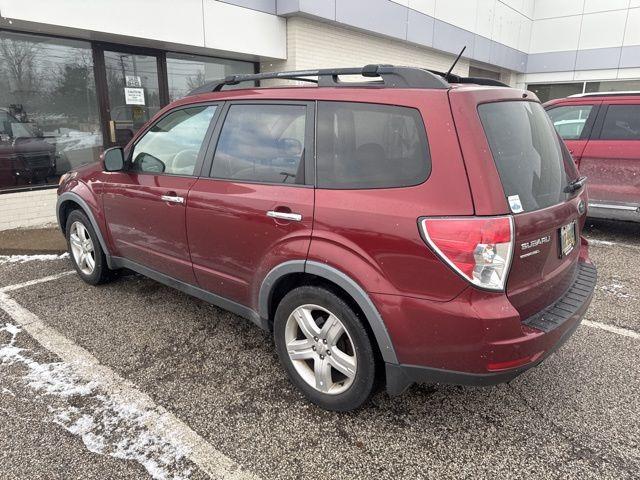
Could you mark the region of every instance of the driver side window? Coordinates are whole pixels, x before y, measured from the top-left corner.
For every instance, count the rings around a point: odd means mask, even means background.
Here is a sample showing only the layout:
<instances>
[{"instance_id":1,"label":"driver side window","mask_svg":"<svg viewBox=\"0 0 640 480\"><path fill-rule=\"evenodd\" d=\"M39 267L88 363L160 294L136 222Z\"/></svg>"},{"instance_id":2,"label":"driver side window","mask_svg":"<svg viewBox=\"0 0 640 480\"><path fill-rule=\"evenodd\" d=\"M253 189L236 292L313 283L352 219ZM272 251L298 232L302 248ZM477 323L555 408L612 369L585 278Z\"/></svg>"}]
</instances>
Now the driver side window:
<instances>
[{"instance_id":1,"label":"driver side window","mask_svg":"<svg viewBox=\"0 0 640 480\"><path fill-rule=\"evenodd\" d=\"M136 172L155 174L170 174L188 176L194 175L197 158L205 136L216 109L216 105L202 105L179 109L165 116L149 129L135 145L132 154L132 170Z\"/></svg>"}]
</instances>

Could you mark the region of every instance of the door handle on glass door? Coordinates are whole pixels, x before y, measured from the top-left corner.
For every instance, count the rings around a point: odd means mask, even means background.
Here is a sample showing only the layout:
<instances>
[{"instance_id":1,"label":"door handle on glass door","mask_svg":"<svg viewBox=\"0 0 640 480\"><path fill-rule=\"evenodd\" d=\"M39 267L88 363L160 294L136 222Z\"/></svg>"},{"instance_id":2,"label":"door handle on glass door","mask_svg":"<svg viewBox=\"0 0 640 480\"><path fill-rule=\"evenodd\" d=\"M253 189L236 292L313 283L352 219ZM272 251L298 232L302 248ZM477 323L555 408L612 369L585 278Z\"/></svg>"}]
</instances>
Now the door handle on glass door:
<instances>
[{"instance_id":1,"label":"door handle on glass door","mask_svg":"<svg viewBox=\"0 0 640 480\"><path fill-rule=\"evenodd\" d=\"M297 213L286 212L278 211L271 210L266 212L267 216L272 218L290 221L296 221L298 222L302 220L302 215Z\"/></svg>"},{"instance_id":2,"label":"door handle on glass door","mask_svg":"<svg viewBox=\"0 0 640 480\"><path fill-rule=\"evenodd\" d=\"M164 201L172 203L184 204L184 197L173 195L162 195L161 198Z\"/></svg>"}]
</instances>

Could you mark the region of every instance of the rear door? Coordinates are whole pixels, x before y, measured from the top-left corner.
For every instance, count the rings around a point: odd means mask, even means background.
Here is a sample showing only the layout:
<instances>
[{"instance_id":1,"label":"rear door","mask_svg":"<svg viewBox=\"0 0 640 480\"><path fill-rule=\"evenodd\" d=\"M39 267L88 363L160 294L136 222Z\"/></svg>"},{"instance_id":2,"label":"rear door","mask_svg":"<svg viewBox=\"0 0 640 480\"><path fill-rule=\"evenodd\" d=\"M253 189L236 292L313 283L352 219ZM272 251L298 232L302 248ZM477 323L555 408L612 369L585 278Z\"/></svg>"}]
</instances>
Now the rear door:
<instances>
[{"instance_id":1,"label":"rear door","mask_svg":"<svg viewBox=\"0 0 640 480\"><path fill-rule=\"evenodd\" d=\"M103 201L107 225L118 255L159 272L188 283L195 284L185 229L185 210L188 191L196 181L203 160L205 140L218 106L214 104L184 106L173 110L162 117L143 134L130 149L130 159L125 171L105 173L109 178L103 185Z\"/></svg>"},{"instance_id":2,"label":"rear door","mask_svg":"<svg viewBox=\"0 0 640 480\"><path fill-rule=\"evenodd\" d=\"M591 204L607 210L636 212L640 204L640 99L624 100L611 99L606 101L602 108L591 139L584 152L580 167L581 173L589 178L588 190Z\"/></svg>"},{"instance_id":3,"label":"rear door","mask_svg":"<svg viewBox=\"0 0 640 480\"><path fill-rule=\"evenodd\" d=\"M585 148L589 139L601 102L599 101L586 101L579 103L556 104L548 108L547 112L551 119L557 132L565 142L578 167Z\"/></svg>"},{"instance_id":4,"label":"rear door","mask_svg":"<svg viewBox=\"0 0 640 480\"><path fill-rule=\"evenodd\" d=\"M488 145L493 172L497 172L503 191L503 204L506 208L506 212L498 207L493 214L511 212L514 220L515 248L507 285L507 295L524 320L550 304L564 293L573 280L580 249L579 235L585 219L583 192L566 193L567 186L579 176L566 148L556 133L552 123L539 102L508 99L503 101L488 101L477 106L477 111Z\"/></svg>"},{"instance_id":5,"label":"rear door","mask_svg":"<svg viewBox=\"0 0 640 480\"><path fill-rule=\"evenodd\" d=\"M237 102L228 103L207 156L213 158L206 171L190 190L187 211L187 229L193 266L198 283L202 288L244 305L255 307L251 301L262 280L271 268L288 260L305 260L308 251L313 223L314 199L313 176L314 134L314 103L285 101L271 102Z\"/></svg>"}]
</instances>

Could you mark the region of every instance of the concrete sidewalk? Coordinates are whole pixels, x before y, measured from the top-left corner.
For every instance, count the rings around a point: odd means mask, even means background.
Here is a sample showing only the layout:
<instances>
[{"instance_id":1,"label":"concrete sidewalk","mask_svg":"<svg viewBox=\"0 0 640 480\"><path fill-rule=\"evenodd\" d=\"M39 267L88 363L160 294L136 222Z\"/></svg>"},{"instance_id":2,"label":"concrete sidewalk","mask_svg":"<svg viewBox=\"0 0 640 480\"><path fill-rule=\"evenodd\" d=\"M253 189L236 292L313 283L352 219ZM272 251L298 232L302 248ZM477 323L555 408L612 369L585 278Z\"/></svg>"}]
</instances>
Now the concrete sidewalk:
<instances>
[{"instance_id":1,"label":"concrete sidewalk","mask_svg":"<svg viewBox=\"0 0 640 480\"><path fill-rule=\"evenodd\" d=\"M0 255L23 254L52 254L65 252L67 248L65 239L58 227L53 225L49 227L26 229L22 228L0 231Z\"/></svg>"}]
</instances>

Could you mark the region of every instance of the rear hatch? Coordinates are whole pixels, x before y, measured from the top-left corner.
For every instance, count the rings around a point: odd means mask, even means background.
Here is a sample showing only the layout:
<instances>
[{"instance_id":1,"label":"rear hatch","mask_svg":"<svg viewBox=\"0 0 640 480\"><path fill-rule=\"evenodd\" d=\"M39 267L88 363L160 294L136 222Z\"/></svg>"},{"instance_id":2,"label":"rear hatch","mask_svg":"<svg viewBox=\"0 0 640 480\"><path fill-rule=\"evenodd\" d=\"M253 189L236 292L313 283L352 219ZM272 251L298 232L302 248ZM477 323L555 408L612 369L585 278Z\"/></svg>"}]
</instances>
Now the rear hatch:
<instances>
[{"instance_id":1,"label":"rear hatch","mask_svg":"<svg viewBox=\"0 0 640 480\"><path fill-rule=\"evenodd\" d=\"M458 129L474 198L477 215L513 215L515 243L511 266L506 285L506 293L523 320L551 304L565 292L575 278L580 246L580 233L584 224L586 199L584 188L571 192L568 186L579 177L567 149L558 137L548 116L533 94L513 89L486 89L464 92L451 92L452 105L457 127L464 123L476 123L467 139L463 128Z\"/></svg>"}]
</instances>

